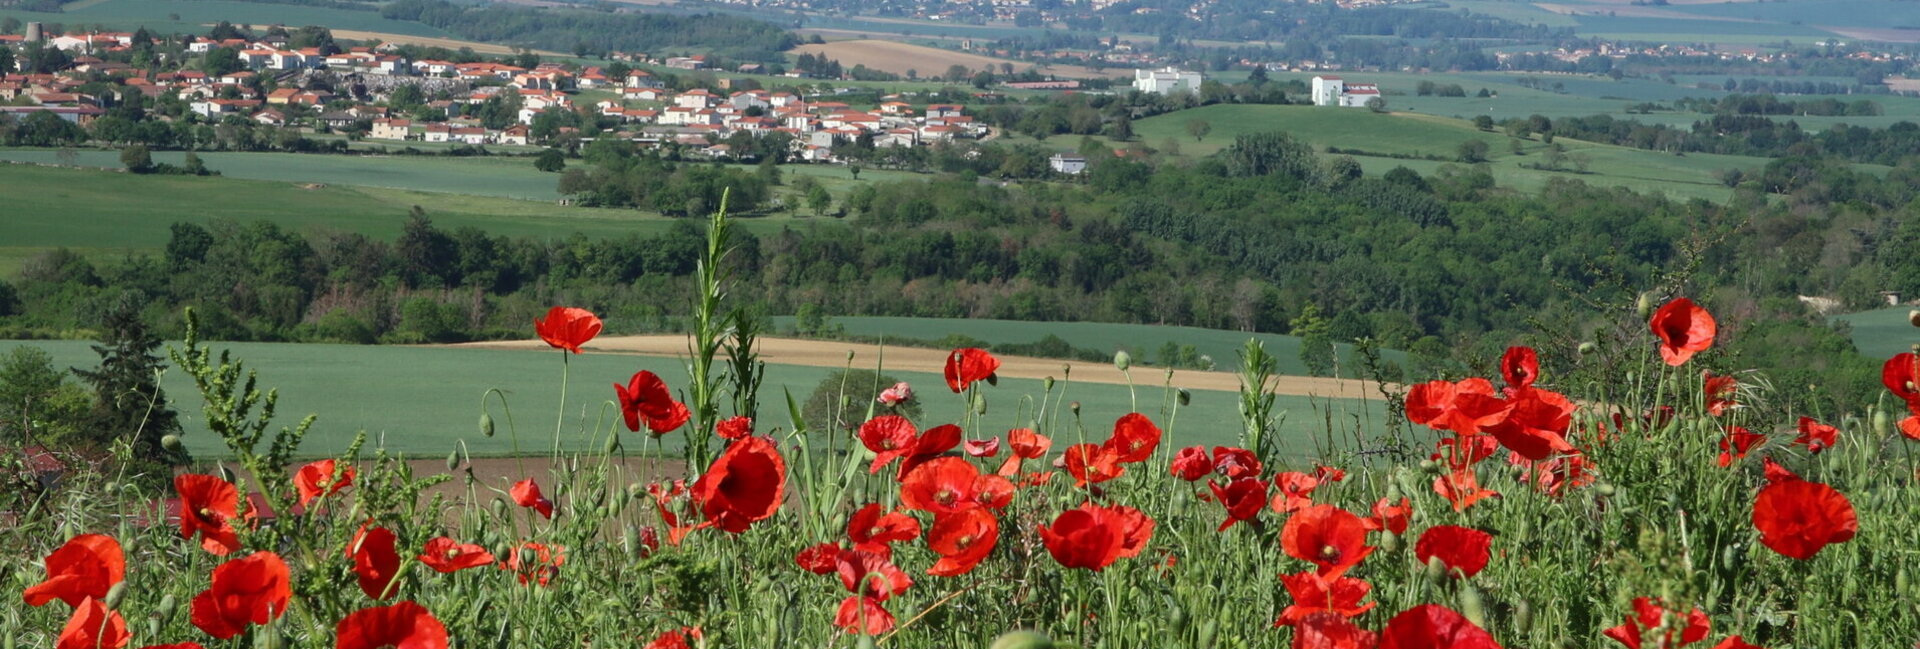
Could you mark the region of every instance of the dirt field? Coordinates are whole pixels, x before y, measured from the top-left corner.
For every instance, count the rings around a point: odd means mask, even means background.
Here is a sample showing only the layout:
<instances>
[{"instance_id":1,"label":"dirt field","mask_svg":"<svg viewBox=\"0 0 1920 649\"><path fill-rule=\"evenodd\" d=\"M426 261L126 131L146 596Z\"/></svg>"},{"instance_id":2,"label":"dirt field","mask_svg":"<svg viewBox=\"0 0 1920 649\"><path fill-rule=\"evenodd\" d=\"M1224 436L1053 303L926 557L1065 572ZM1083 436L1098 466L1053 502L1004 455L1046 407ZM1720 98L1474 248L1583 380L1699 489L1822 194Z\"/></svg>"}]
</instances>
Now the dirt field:
<instances>
[{"instance_id":1,"label":"dirt field","mask_svg":"<svg viewBox=\"0 0 1920 649\"><path fill-rule=\"evenodd\" d=\"M389 42L397 44L430 47L441 47L454 50L464 47L471 48L475 53L494 55L513 54L518 52L509 46L452 39L356 30L330 29L333 37L344 40ZM535 49L534 52L543 56L557 56L564 57L572 55ZM264 30L266 26L240 25L241 28L251 30L259 29Z\"/></svg>"},{"instance_id":2,"label":"dirt field","mask_svg":"<svg viewBox=\"0 0 1920 649\"><path fill-rule=\"evenodd\" d=\"M1002 63L1011 63L1016 71L1028 69L1036 64L885 40L861 39L804 45L789 51L793 54L826 54L848 68L857 65L902 75L913 69L922 77L943 75L950 66L957 64L976 71L991 66L997 70ZM1042 72L1068 77L1086 78L1127 76L1131 70L1114 68L1097 71L1083 66L1057 65L1042 68Z\"/></svg>"},{"instance_id":3,"label":"dirt field","mask_svg":"<svg viewBox=\"0 0 1920 649\"><path fill-rule=\"evenodd\" d=\"M767 363L837 368L847 365L849 352L855 354L855 364L870 364L883 355L880 346L868 344L776 338L760 339L758 351ZM997 356L1002 364L998 375L1008 378L1038 379L1064 376L1063 366L1071 366L1073 381L1125 385L1126 377L1111 364L1011 356ZM1289 376L1280 378L1273 390L1278 394L1330 398L1378 398L1377 384L1356 380ZM653 356L685 356L688 352L687 337L674 335L614 336L597 338L583 349L598 353L619 353ZM889 369L941 374L948 353L941 350L905 347L884 348L884 366ZM1192 390L1239 391L1239 380L1235 373L1175 370L1171 385ZM547 344L539 340L468 343L454 346L502 349L547 349ZM1134 372L1135 384L1158 385L1162 381L1163 369L1137 368Z\"/></svg>"}]
</instances>

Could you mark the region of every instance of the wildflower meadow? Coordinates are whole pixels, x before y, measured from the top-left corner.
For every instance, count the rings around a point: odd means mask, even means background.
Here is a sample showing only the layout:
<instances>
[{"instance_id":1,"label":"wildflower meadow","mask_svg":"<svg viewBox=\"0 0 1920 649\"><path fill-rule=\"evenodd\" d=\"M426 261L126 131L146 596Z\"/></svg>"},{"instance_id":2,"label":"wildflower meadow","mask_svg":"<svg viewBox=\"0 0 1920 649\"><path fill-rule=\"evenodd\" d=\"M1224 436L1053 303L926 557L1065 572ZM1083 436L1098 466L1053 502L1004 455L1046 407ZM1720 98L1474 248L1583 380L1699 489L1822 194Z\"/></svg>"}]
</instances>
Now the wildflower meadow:
<instances>
[{"instance_id":1,"label":"wildflower meadow","mask_svg":"<svg viewBox=\"0 0 1920 649\"><path fill-rule=\"evenodd\" d=\"M1554 373L1592 350L1514 347L1487 363L1498 372L1384 388L1397 419L1393 430L1329 432L1312 462L1275 452L1271 357L1251 343L1241 356L1242 393L1236 406L1243 422L1236 447L1184 445L1179 391L1142 391L1131 412L1093 412L1063 398L1066 375L1027 390L999 383L993 354L968 347L949 354L942 384L846 385L841 398L868 411L852 430L808 430L793 396L761 392L752 336L727 311L727 218L710 221L685 375L578 376L568 366L604 325L592 312L558 305L532 327L553 348L553 381L605 394L609 417L574 418L490 392L477 425L485 435L511 435L526 451L503 489L452 448L443 473L422 475L365 439L341 450L298 446L310 419L288 422L241 360L213 354L191 334L171 355L201 390L208 426L227 443L228 457L152 483L110 470L76 473L27 510L7 513L0 585L16 602L0 609L0 647L121 648L931 647L1240 648L1909 648L1920 642L1920 470L1920 358L1909 352L1885 360L1883 400L1862 417L1767 408L1766 367L1715 372L1717 322L1708 309L1676 294L1654 298L1624 338L1623 361L1592 371ZM967 406L961 421L917 421L898 413L914 400L953 399ZM975 417L991 409L1017 409L1024 427L984 430ZM558 451L561 435L597 439L596 452ZM669 460L659 473L631 471L630 457ZM684 458L663 458L662 436L684 437Z\"/></svg>"}]
</instances>

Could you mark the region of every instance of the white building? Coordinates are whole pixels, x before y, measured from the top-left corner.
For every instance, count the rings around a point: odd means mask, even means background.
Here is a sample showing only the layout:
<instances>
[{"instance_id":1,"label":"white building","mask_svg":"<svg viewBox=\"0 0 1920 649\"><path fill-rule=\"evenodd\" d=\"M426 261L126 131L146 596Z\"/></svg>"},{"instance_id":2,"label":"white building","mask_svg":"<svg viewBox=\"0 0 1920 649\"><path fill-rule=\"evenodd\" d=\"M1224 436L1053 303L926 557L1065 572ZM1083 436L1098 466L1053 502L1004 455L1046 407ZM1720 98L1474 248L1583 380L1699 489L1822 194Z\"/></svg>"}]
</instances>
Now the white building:
<instances>
[{"instance_id":1,"label":"white building","mask_svg":"<svg viewBox=\"0 0 1920 649\"><path fill-rule=\"evenodd\" d=\"M1335 76L1314 76L1311 85L1313 103L1317 106L1366 107L1368 100L1382 96L1376 84L1360 83L1348 84L1342 78Z\"/></svg>"},{"instance_id":2,"label":"white building","mask_svg":"<svg viewBox=\"0 0 1920 649\"><path fill-rule=\"evenodd\" d=\"M1158 70L1136 70L1133 86L1136 90L1147 93L1173 94L1183 92L1197 92L1204 77L1198 72L1185 71L1174 67L1168 67Z\"/></svg>"},{"instance_id":3,"label":"white building","mask_svg":"<svg viewBox=\"0 0 1920 649\"><path fill-rule=\"evenodd\" d=\"M1049 158L1049 166L1052 171L1063 174L1076 175L1084 172L1087 166L1087 159L1082 156L1075 155L1055 154Z\"/></svg>"}]
</instances>

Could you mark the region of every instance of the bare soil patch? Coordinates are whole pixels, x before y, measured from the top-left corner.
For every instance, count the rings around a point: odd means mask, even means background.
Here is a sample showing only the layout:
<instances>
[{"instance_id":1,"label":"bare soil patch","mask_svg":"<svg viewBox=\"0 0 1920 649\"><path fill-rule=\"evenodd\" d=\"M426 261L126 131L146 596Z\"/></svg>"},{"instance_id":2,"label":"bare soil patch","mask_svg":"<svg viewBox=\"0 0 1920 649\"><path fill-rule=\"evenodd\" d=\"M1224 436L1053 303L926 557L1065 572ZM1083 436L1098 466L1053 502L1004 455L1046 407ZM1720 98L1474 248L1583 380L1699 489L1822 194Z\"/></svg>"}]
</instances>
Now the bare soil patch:
<instances>
[{"instance_id":1,"label":"bare soil patch","mask_svg":"<svg viewBox=\"0 0 1920 649\"><path fill-rule=\"evenodd\" d=\"M913 69L922 77L942 75L953 65L961 65L974 72L989 68L1000 70L1002 64L1012 64L1016 71L1037 67L1043 72L1068 77L1088 78L1125 76L1132 71L1124 69L1106 69L1097 71L1085 66L1071 65L1037 66L1037 64L886 40L861 39L800 46L788 52L795 54L824 54L848 68L857 65L902 75Z\"/></svg>"}]
</instances>

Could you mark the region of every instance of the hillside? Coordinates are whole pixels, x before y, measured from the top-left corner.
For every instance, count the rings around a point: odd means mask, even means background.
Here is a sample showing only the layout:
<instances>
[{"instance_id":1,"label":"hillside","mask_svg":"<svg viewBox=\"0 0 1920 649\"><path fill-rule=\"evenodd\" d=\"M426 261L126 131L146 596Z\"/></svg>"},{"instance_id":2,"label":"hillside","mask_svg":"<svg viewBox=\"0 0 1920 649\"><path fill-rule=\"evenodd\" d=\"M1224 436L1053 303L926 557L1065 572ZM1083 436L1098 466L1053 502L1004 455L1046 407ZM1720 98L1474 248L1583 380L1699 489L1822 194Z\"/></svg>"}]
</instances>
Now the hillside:
<instances>
[{"instance_id":1,"label":"hillside","mask_svg":"<svg viewBox=\"0 0 1920 649\"><path fill-rule=\"evenodd\" d=\"M856 39L803 45L788 51L792 55L805 54L824 55L839 62L848 70L857 65L905 76L912 72L921 77L945 75L950 66L961 65L972 71L1003 69L1003 65L1011 65L1016 72L1035 67L1033 63L1009 60L976 54L887 40ZM1062 65L1058 66L1039 66L1042 72L1074 78L1130 76L1131 70L1113 68L1096 70L1082 66Z\"/></svg>"}]
</instances>

